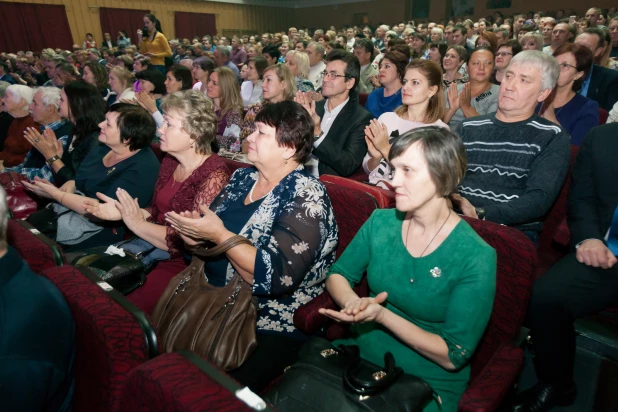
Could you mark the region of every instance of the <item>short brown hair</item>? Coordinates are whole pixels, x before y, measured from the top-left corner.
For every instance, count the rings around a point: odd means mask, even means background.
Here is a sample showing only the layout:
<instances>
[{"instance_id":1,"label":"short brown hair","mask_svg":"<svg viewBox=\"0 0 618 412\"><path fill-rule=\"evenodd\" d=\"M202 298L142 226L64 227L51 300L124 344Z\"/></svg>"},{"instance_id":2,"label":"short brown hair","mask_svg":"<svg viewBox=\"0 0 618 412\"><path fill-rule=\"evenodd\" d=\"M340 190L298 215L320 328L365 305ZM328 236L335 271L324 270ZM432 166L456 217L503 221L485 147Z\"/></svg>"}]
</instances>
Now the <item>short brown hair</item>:
<instances>
[{"instance_id":1,"label":"short brown hair","mask_svg":"<svg viewBox=\"0 0 618 412\"><path fill-rule=\"evenodd\" d=\"M389 51L384 54L379 66L381 66L385 59L394 64L396 68L398 77L400 81L403 81L404 75L405 77L406 67L409 61L409 57L407 57L402 53L398 51Z\"/></svg>"},{"instance_id":2,"label":"short brown hair","mask_svg":"<svg viewBox=\"0 0 618 412\"><path fill-rule=\"evenodd\" d=\"M446 107L442 77L442 68L435 62L428 60L416 59L407 65L406 70L416 69L420 71L422 75L426 78L430 87L436 86L438 89L436 93L430 98L424 120L425 123L433 123L442 118L444 115ZM408 109L406 105L403 105L395 110L395 113L402 118L406 115Z\"/></svg>"},{"instance_id":3,"label":"short brown hair","mask_svg":"<svg viewBox=\"0 0 618 412\"><path fill-rule=\"evenodd\" d=\"M389 154L390 161L400 156L413 144L417 142L421 144L423 153L428 167L429 173L438 193L445 198L455 192L458 185L463 181L467 168L467 160L466 151L462 140L458 135L443 127L430 126L411 130L395 139L391 147Z\"/></svg>"},{"instance_id":4,"label":"short brown hair","mask_svg":"<svg viewBox=\"0 0 618 412\"><path fill-rule=\"evenodd\" d=\"M593 62L593 55L591 50L584 46L578 44L566 43L559 47L554 51L553 56L557 57L563 54L570 53L574 55L576 62L576 70L584 72L583 76L573 82L572 89L574 91L578 92L591 69Z\"/></svg>"}]
</instances>

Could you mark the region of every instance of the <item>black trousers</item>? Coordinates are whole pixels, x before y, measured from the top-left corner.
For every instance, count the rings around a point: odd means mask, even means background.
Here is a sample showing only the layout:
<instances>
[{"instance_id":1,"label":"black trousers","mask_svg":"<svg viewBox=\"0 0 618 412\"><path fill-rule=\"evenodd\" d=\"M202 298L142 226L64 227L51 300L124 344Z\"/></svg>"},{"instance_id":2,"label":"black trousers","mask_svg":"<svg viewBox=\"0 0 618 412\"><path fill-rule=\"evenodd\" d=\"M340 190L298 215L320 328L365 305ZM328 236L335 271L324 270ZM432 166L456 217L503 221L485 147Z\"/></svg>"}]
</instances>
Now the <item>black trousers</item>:
<instances>
[{"instance_id":1,"label":"black trousers","mask_svg":"<svg viewBox=\"0 0 618 412\"><path fill-rule=\"evenodd\" d=\"M534 284L531 300L526 318L525 325L530 328L536 353L535 360L535 367L539 380L548 383L561 383L570 384L573 380L573 369L575 353L575 333L573 323L576 318L598 312L618 301L618 264L610 269L595 268L578 263L573 252L559 261Z\"/></svg>"},{"instance_id":2,"label":"black trousers","mask_svg":"<svg viewBox=\"0 0 618 412\"><path fill-rule=\"evenodd\" d=\"M254 392L258 394L263 391L269 383L281 375L286 367L292 364L297 360L299 351L302 346L306 341L295 339L277 334L262 334L258 333L257 336L258 345L256 350L250 358L239 368L232 371L228 372L231 376L243 385L247 386Z\"/></svg>"}]
</instances>

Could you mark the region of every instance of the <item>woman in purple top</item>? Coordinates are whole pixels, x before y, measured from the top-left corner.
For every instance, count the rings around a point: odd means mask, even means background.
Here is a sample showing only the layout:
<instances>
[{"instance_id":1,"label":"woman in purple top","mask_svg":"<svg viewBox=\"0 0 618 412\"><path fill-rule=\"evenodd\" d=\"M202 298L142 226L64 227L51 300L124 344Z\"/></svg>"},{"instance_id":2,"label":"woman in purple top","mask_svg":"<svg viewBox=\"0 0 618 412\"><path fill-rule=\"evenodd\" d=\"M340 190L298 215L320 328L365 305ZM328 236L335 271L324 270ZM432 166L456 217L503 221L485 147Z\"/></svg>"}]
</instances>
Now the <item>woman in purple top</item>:
<instances>
[{"instance_id":1,"label":"woman in purple top","mask_svg":"<svg viewBox=\"0 0 618 412\"><path fill-rule=\"evenodd\" d=\"M539 105L539 115L559 125L571 135L571 144L580 146L585 136L591 129L599 124L599 108L598 103L577 93L580 89L591 68L593 60L592 52L584 46L576 44L565 44L556 49L554 55L560 66L560 73L555 90L554 98L549 97L546 101Z\"/></svg>"},{"instance_id":2,"label":"woman in purple top","mask_svg":"<svg viewBox=\"0 0 618 412\"><path fill-rule=\"evenodd\" d=\"M241 126L243 119L243 105L239 90L237 78L235 74L229 69L225 67L219 67L212 71L209 76L207 87L207 96L212 99L215 106L218 124L217 137L217 141L220 147L235 152L240 151L240 138Z\"/></svg>"}]
</instances>

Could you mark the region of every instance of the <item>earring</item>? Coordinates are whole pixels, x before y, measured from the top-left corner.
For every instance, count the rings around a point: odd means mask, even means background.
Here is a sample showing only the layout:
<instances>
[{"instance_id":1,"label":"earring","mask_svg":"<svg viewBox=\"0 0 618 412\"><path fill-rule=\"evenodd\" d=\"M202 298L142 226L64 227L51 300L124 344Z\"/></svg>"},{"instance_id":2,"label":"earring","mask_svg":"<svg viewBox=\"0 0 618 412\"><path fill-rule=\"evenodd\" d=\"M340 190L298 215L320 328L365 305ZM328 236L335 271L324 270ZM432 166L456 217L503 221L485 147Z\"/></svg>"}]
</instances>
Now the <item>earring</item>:
<instances>
[{"instance_id":1,"label":"earring","mask_svg":"<svg viewBox=\"0 0 618 412\"><path fill-rule=\"evenodd\" d=\"M284 163L287 164L288 164L288 159L285 159Z\"/></svg>"}]
</instances>

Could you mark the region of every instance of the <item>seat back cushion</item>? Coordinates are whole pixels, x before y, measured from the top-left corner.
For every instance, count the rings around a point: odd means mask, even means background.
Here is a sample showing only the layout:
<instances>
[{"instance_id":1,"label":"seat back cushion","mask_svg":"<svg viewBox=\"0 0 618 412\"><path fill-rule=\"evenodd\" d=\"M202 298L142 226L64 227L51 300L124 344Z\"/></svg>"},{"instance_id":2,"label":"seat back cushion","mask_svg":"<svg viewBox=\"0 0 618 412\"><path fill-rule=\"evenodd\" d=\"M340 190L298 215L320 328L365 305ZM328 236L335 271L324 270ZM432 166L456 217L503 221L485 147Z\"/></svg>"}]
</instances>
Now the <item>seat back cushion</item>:
<instances>
[{"instance_id":1,"label":"seat back cushion","mask_svg":"<svg viewBox=\"0 0 618 412\"><path fill-rule=\"evenodd\" d=\"M28 264L31 269L36 273L40 273L46 269L61 265L65 262L61 248L52 240L48 238L32 227L29 222L11 219L8 221L7 234L7 238L8 244L15 248L20 255Z\"/></svg>"},{"instance_id":2,"label":"seat back cushion","mask_svg":"<svg viewBox=\"0 0 618 412\"><path fill-rule=\"evenodd\" d=\"M395 207L395 193L391 191L382 188L339 176L327 175L322 175L319 179L323 182L334 183L343 186L360 190L365 192L373 196L377 203L379 208L391 208Z\"/></svg>"}]
</instances>

